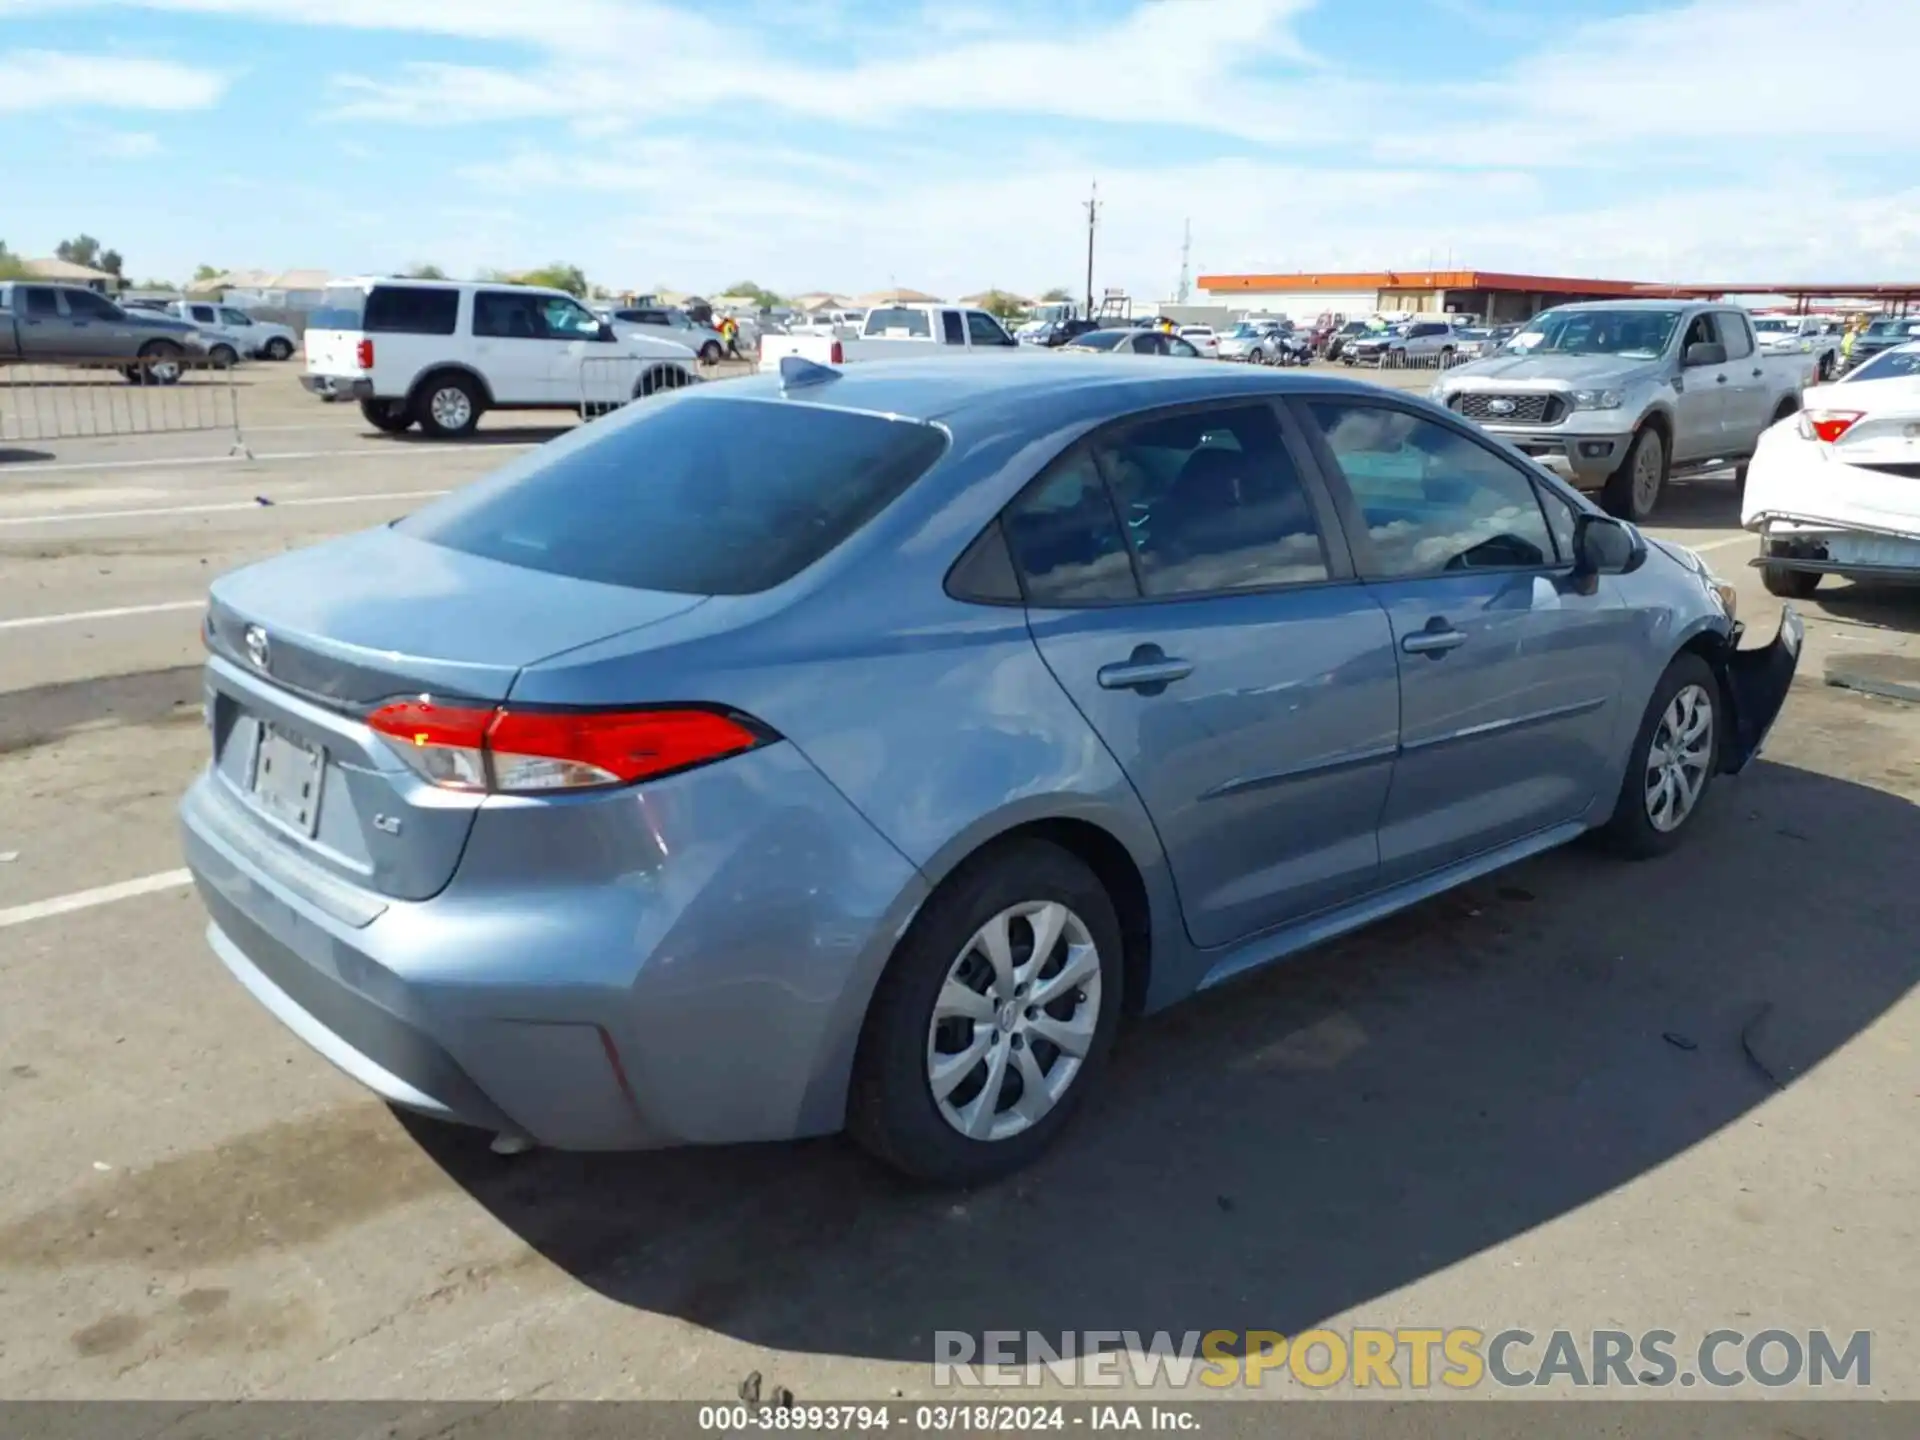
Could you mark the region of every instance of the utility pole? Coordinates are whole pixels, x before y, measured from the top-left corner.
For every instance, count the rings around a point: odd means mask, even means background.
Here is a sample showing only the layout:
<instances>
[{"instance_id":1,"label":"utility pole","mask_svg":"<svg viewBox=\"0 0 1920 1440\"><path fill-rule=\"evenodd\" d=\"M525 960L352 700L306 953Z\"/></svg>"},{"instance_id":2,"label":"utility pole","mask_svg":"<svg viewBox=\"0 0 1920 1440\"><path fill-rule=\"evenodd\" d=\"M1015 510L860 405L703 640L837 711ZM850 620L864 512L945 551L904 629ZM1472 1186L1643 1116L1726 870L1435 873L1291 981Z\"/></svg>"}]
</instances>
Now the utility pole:
<instances>
[{"instance_id":1,"label":"utility pole","mask_svg":"<svg viewBox=\"0 0 1920 1440\"><path fill-rule=\"evenodd\" d=\"M1090 199L1085 203L1087 218L1086 316L1091 318L1094 313L1094 297L1093 288L1095 232L1097 227L1099 205L1096 179L1093 183Z\"/></svg>"},{"instance_id":2,"label":"utility pole","mask_svg":"<svg viewBox=\"0 0 1920 1440\"><path fill-rule=\"evenodd\" d=\"M1191 242L1191 222L1189 217L1184 226L1181 266L1176 293L1176 302L1181 305L1185 305L1189 299L1191 288L1190 262Z\"/></svg>"}]
</instances>

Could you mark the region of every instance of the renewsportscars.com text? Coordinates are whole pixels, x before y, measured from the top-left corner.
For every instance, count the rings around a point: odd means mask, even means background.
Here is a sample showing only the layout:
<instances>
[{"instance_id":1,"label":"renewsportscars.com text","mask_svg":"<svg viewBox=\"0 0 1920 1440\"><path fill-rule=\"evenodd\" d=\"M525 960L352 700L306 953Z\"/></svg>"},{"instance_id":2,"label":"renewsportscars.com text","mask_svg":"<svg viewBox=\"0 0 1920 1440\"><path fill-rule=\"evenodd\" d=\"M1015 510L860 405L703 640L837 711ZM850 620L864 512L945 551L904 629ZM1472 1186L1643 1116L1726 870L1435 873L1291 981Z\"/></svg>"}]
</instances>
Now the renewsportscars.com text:
<instances>
[{"instance_id":1,"label":"renewsportscars.com text","mask_svg":"<svg viewBox=\"0 0 1920 1440\"><path fill-rule=\"evenodd\" d=\"M1212 1388L1293 1384L1319 1390L1343 1385L1358 1389L1601 1388L1869 1387L1872 1333L1769 1328L1756 1332L1719 1329L1687 1342L1670 1330L1577 1332L1450 1328L1307 1330L1291 1337L1274 1331L1153 1332L1087 1331L1052 1334L1014 1331L936 1332L933 1383L943 1387L1023 1387L1052 1382L1077 1387Z\"/></svg>"}]
</instances>

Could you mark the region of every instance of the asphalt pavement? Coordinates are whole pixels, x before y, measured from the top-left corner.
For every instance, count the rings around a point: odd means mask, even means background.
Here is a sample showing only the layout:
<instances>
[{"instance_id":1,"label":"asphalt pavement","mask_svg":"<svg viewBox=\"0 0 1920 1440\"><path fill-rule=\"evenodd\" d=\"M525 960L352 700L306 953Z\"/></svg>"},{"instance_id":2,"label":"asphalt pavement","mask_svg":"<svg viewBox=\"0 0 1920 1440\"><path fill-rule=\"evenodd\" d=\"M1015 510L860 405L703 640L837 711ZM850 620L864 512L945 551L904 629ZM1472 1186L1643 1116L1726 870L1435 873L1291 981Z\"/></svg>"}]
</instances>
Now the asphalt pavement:
<instances>
[{"instance_id":1,"label":"asphalt pavement","mask_svg":"<svg viewBox=\"0 0 1920 1440\"><path fill-rule=\"evenodd\" d=\"M290 365L240 371L248 458L220 434L0 443L0 1397L733 1398L749 1373L807 1400L929 1396L935 1331L1434 1327L1873 1332L1871 1395L1920 1399L1919 890L1920 712L1820 683L1831 657L1920 654L1920 594L1829 584L1810 603L1802 673L1763 762L1720 790L1682 853L1630 866L1575 846L1525 864L1127 1030L1106 1092L1041 1165L995 1188L959 1197L905 1188L840 1141L634 1156L490 1155L483 1136L396 1117L300 1044L244 994L208 952L173 830L172 805L202 762L197 625L208 578L233 565L397 516L565 429L565 415L487 423L470 444L387 437L298 391ZM1760 589L1730 483L1722 476L1675 486L1652 531L1697 547L1737 586L1753 644L1771 637L1779 606Z\"/></svg>"}]
</instances>

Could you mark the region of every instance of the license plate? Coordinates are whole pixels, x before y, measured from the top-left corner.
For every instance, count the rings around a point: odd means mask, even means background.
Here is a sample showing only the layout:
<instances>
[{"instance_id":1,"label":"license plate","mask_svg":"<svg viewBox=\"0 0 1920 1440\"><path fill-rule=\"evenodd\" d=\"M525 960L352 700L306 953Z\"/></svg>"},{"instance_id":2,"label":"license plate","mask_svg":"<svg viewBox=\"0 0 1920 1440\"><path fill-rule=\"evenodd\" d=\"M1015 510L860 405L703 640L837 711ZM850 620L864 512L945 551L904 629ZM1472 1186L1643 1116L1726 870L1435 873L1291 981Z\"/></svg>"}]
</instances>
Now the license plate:
<instances>
[{"instance_id":1,"label":"license plate","mask_svg":"<svg viewBox=\"0 0 1920 1440\"><path fill-rule=\"evenodd\" d=\"M311 837L317 828L324 755L321 751L263 724L255 761L252 789L254 800L264 812L301 834Z\"/></svg>"}]
</instances>

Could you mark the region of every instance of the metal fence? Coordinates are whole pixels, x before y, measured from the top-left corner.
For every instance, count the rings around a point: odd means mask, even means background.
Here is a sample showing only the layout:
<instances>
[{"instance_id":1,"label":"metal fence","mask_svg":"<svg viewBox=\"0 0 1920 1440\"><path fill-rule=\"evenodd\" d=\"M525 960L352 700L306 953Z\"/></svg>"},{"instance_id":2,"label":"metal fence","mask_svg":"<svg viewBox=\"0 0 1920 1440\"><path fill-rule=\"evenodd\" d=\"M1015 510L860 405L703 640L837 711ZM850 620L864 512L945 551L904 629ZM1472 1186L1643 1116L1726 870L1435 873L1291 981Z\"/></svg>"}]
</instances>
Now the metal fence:
<instances>
[{"instance_id":1,"label":"metal fence","mask_svg":"<svg viewBox=\"0 0 1920 1440\"><path fill-rule=\"evenodd\" d=\"M1378 357L1356 357L1351 363L1358 367L1398 370L1441 370L1468 363L1481 357L1477 352L1468 352L1455 348L1414 354L1402 349L1387 350Z\"/></svg>"},{"instance_id":2,"label":"metal fence","mask_svg":"<svg viewBox=\"0 0 1920 1440\"><path fill-rule=\"evenodd\" d=\"M592 419L619 409L631 401L700 381L712 367L700 366L684 366L668 360L626 355L588 357L581 362L579 393L579 411L583 418Z\"/></svg>"},{"instance_id":3,"label":"metal fence","mask_svg":"<svg viewBox=\"0 0 1920 1440\"><path fill-rule=\"evenodd\" d=\"M230 437L229 455L252 456L244 437L233 371L164 355L108 365L0 365L0 442L149 436L176 433L223 433Z\"/></svg>"}]
</instances>

